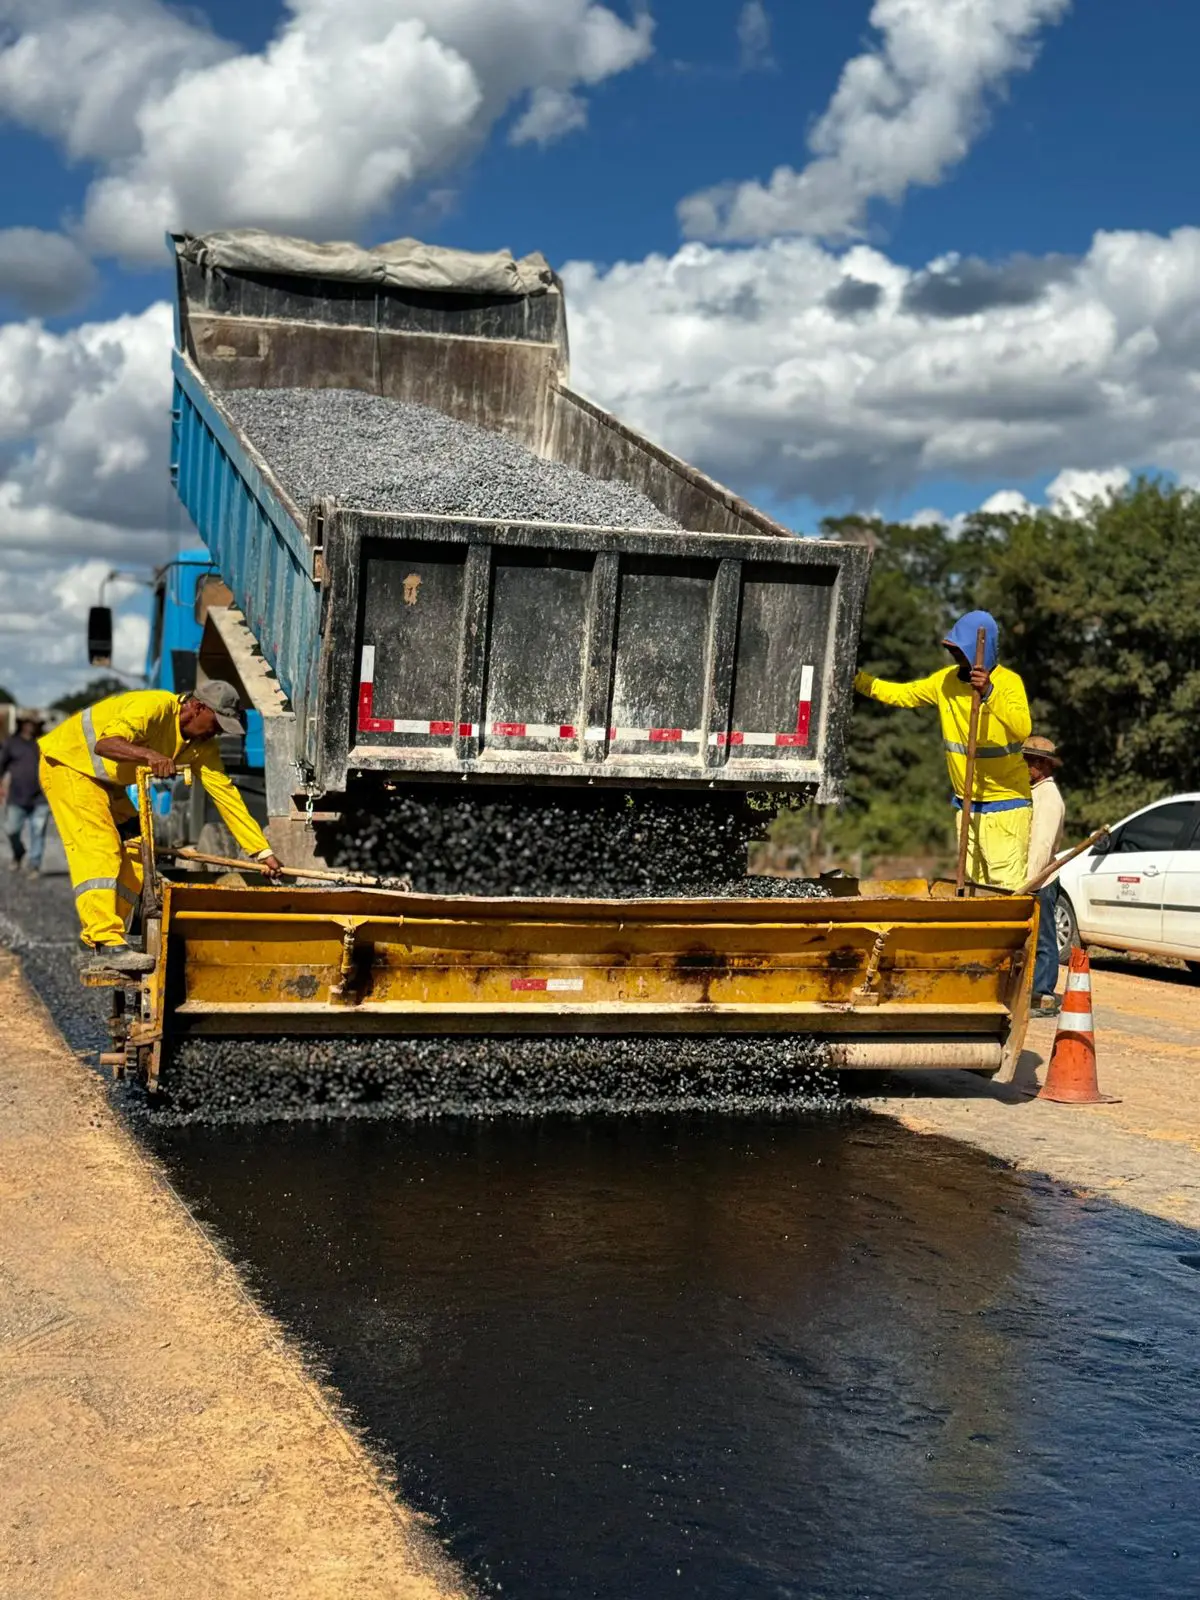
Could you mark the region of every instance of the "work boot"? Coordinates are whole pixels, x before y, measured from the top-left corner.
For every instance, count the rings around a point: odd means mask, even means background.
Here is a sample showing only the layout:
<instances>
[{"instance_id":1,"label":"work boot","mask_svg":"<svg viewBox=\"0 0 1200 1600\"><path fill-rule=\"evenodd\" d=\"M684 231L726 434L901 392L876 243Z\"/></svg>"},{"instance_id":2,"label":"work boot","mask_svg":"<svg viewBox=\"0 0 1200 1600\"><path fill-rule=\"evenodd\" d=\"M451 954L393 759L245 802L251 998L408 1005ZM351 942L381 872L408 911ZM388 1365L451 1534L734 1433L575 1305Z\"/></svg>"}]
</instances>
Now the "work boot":
<instances>
[{"instance_id":1,"label":"work boot","mask_svg":"<svg viewBox=\"0 0 1200 1600\"><path fill-rule=\"evenodd\" d=\"M118 944L94 947L86 964L86 970L95 972L114 971L138 974L151 972L156 965L154 957L137 950L123 942Z\"/></svg>"},{"instance_id":2,"label":"work boot","mask_svg":"<svg viewBox=\"0 0 1200 1600\"><path fill-rule=\"evenodd\" d=\"M10 864L9 868L10 872L15 873L19 872L21 868L22 858L13 855L10 860Z\"/></svg>"},{"instance_id":3,"label":"work boot","mask_svg":"<svg viewBox=\"0 0 1200 1600\"><path fill-rule=\"evenodd\" d=\"M1045 1019L1052 1019L1058 1016L1061 1010L1061 1002L1056 994L1051 994L1034 995L1033 1000L1033 1015Z\"/></svg>"}]
</instances>

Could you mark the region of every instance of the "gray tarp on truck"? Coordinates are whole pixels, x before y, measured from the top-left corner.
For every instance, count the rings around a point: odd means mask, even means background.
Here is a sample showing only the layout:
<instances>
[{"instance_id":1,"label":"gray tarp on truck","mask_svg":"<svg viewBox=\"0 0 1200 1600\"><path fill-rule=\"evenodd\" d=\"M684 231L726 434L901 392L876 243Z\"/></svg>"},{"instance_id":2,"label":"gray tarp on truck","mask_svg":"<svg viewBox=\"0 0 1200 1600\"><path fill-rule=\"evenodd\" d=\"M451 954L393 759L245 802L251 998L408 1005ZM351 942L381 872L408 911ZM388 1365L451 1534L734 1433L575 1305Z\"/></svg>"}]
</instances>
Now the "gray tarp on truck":
<instances>
[{"instance_id":1,"label":"gray tarp on truck","mask_svg":"<svg viewBox=\"0 0 1200 1600\"><path fill-rule=\"evenodd\" d=\"M179 254L205 268L379 284L399 288L474 294L528 295L547 292L556 280L544 256L537 252L516 260L508 250L481 253L431 246L406 237L366 249L344 240L321 244L253 229L236 229L182 237Z\"/></svg>"}]
</instances>

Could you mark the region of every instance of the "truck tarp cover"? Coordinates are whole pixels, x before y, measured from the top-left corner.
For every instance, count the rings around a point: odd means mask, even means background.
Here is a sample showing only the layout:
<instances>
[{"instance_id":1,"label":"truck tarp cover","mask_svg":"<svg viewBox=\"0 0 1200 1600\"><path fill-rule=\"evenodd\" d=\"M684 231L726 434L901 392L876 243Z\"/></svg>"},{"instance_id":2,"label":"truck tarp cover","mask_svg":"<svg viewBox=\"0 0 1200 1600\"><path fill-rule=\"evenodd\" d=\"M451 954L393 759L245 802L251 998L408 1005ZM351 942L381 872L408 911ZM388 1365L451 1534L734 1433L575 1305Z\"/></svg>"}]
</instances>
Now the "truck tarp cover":
<instances>
[{"instance_id":1,"label":"truck tarp cover","mask_svg":"<svg viewBox=\"0 0 1200 1600\"><path fill-rule=\"evenodd\" d=\"M545 293L554 285L554 276L545 258L538 252L516 260L508 250L480 253L436 247L411 239L401 239L366 249L349 242L316 243L253 229L238 229L181 237L178 247L181 255L207 269L276 274L371 283L401 288L469 294L522 296Z\"/></svg>"}]
</instances>

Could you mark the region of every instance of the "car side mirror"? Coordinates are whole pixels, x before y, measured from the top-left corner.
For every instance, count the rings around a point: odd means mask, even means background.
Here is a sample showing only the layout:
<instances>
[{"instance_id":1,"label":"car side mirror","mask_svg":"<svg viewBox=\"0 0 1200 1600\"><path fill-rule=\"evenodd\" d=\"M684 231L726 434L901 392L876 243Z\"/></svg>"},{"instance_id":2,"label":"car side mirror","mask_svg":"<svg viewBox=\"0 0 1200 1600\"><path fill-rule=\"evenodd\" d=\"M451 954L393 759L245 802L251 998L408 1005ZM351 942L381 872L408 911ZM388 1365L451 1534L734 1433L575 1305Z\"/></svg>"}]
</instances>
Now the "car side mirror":
<instances>
[{"instance_id":1,"label":"car side mirror","mask_svg":"<svg viewBox=\"0 0 1200 1600\"><path fill-rule=\"evenodd\" d=\"M87 649L89 665L97 667L111 667L113 648L113 621L111 608L104 606L95 606L89 609L87 627Z\"/></svg>"},{"instance_id":2,"label":"car side mirror","mask_svg":"<svg viewBox=\"0 0 1200 1600\"><path fill-rule=\"evenodd\" d=\"M1094 857L1104 857L1114 849L1115 839L1113 835L1109 834L1097 841L1088 854Z\"/></svg>"}]
</instances>

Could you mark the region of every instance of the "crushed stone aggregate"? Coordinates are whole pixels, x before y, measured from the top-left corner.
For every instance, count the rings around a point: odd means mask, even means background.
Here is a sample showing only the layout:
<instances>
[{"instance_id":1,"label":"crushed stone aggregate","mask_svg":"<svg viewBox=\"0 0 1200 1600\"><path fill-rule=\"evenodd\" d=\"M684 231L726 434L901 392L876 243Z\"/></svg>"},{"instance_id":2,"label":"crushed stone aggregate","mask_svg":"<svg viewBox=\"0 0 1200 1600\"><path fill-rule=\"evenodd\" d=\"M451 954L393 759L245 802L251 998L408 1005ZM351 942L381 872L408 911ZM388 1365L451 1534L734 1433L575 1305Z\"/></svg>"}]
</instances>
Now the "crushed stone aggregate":
<instances>
[{"instance_id":1,"label":"crushed stone aggregate","mask_svg":"<svg viewBox=\"0 0 1200 1600\"><path fill-rule=\"evenodd\" d=\"M376 1117L417 1120L446 1116L473 1118L705 1110L728 1114L845 1109L837 1074L828 1068L824 1042L804 1036L731 1035L723 1036L497 1036L456 1038L264 1039L260 1037L182 1040L169 1061L170 1097L155 1118L170 1123Z\"/></svg>"},{"instance_id":2,"label":"crushed stone aggregate","mask_svg":"<svg viewBox=\"0 0 1200 1600\"><path fill-rule=\"evenodd\" d=\"M427 513L494 519L668 530L679 528L641 492L620 481L599 479L562 463L542 459L514 439L452 418L431 408L350 389L248 389L228 391L221 404L271 466L284 490L301 506L331 496L348 507L380 512Z\"/></svg>"},{"instance_id":3,"label":"crushed stone aggregate","mask_svg":"<svg viewBox=\"0 0 1200 1600\"><path fill-rule=\"evenodd\" d=\"M436 894L520 895L592 897L783 895L809 897L824 892L807 880L749 878L747 874L748 847L764 835L774 812L753 807L740 795L702 792L530 789L431 784L398 787L389 792L371 784L352 789L341 820L318 828L320 848L331 863L344 869L410 877L417 892Z\"/></svg>"}]
</instances>

